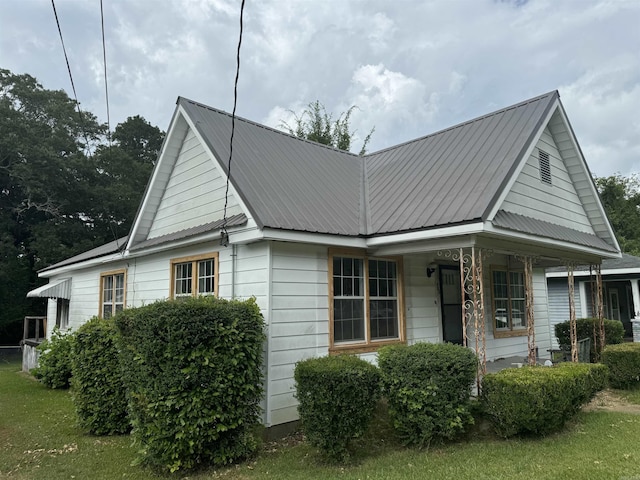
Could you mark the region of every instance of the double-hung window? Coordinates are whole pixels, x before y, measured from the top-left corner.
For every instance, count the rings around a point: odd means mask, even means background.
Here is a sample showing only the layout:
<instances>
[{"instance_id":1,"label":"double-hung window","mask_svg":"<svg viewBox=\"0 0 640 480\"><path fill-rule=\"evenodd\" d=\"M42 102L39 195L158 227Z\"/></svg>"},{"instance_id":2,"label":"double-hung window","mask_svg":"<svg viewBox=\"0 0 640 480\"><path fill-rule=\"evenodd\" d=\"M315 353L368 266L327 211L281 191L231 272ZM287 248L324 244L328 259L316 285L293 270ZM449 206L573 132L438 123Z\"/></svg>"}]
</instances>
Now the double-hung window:
<instances>
[{"instance_id":1,"label":"double-hung window","mask_svg":"<svg viewBox=\"0 0 640 480\"><path fill-rule=\"evenodd\" d=\"M330 257L330 274L331 344L334 349L374 349L380 344L404 340L402 306L400 260L393 258L370 258L365 255L359 256L352 254L333 253Z\"/></svg>"},{"instance_id":2,"label":"double-hung window","mask_svg":"<svg viewBox=\"0 0 640 480\"><path fill-rule=\"evenodd\" d=\"M203 295L217 295L218 287L218 253L173 259L171 262L171 298L180 298Z\"/></svg>"},{"instance_id":3,"label":"double-hung window","mask_svg":"<svg viewBox=\"0 0 640 480\"><path fill-rule=\"evenodd\" d=\"M494 329L495 336L505 336L526 334L527 324L527 319L525 305L525 287L524 274L522 271L494 268L492 271L492 291L493 307Z\"/></svg>"},{"instance_id":4,"label":"double-hung window","mask_svg":"<svg viewBox=\"0 0 640 480\"><path fill-rule=\"evenodd\" d=\"M101 282L101 289L100 310L99 315L103 318L109 318L124 309L126 288L126 274L125 270L120 270L116 271L102 273L100 278Z\"/></svg>"}]
</instances>

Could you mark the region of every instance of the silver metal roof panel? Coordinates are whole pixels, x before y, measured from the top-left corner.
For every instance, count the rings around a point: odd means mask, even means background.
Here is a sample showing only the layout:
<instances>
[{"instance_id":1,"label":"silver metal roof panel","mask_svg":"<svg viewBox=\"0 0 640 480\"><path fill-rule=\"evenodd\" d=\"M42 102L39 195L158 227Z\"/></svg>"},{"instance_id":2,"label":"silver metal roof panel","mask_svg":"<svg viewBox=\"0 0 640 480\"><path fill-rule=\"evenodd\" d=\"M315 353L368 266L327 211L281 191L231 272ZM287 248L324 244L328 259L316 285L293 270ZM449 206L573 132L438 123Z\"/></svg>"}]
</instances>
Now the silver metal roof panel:
<instances>
[{"instance_id":1,"label":"silver metal roof panel","mask_svg":"<svg viewBox=\"0 0 640 480\"><path fill-rule=\"evenodd\" d=\"M500 209L492 221L494 226L510 230L549 238L586 246L616 253L617 249L595 235L579 231L559 225L506 211Z\"/></svg>"}]
</instances>

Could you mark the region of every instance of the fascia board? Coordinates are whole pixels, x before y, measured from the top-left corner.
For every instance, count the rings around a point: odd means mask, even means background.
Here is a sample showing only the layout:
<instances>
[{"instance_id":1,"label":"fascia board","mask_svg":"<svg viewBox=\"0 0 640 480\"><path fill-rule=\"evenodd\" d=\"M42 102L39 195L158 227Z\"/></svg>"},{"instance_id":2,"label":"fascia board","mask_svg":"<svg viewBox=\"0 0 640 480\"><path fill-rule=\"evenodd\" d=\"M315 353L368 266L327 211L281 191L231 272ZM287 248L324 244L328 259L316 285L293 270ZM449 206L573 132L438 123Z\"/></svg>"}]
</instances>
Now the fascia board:
<instances>
[{"instance_id":1,"label":"fascia board","mask_svg":"<svg viewBox=\"0 0 640 480\"><path fill-rule=\"evenodd\" d=\"M509 230L497 228L489 222L486 222L484 232L496 236L514 239L523 240L527 242L557 249L563 249L585 253L601 257L610 258L620 258L621 254L616 252L612 252L581 245L575 243L559 240L545 238L530 234Z\"/></svg>"},{"instance_id":2,"label":"fascia board","mask_svg":"<svg viewBox=\"0 0 640 480\"><path fill-rule=\"evenodd\" d=\"M640 275L640 268L622 268L620 269L613 269L601 270L601 276L610 275ZM548 272L545 274L547 278L558 278L567 277L567 272ZM578 277L589 276L590 272L582 270L576 271L574 269L573 277Z\"/></svg>"},{"instance_id":3,"label":"fascia board","mask_svg":"<svg viewBox=\"0 0 640 480\"><path fill-rule=\"evenodd\" d=\"M366 248L376 248L384 246L402 243L436 239L446 237L451 237L463 235L469 235L482 233L484 228L482 222L478 222L469 224L458 225L427 230L387 235L378 236L366 239Z\"/></svg>"},{"instance_id":4,"label":"fascia board","mask_svg":"<svg viewBox=\"0 0 640 480\"><path fill-rule=\"evenodd\" d=\"M589 180L588 182L591 193L594 197L598 206L599 212L605 222L609 236L613 240L615 248L619 251L621 250L614 232L605 211L590 170L579 145L573 129L564 109L561 103L559 103L559 112L567 128L571 142L584 169Z\"/></svg>"},{"instance_id":5,"label":"fascia board","mask_svg":"<svg viewBox=\"0 0 640 480\"><path fill-rule=\"evenodd\" d=\"M131 248L134 243L140 227L140 223L148 207L150 195L161 171L161 165L166 157L166 152L169 145L175 142L176 129L181 119L184 119L184 113L179 105L177 106L170 124L168 131L166 135L156 164L145 190L142 201L136 214L134 222L127 242L126 249Z\"/></svg>"}]
</instances>

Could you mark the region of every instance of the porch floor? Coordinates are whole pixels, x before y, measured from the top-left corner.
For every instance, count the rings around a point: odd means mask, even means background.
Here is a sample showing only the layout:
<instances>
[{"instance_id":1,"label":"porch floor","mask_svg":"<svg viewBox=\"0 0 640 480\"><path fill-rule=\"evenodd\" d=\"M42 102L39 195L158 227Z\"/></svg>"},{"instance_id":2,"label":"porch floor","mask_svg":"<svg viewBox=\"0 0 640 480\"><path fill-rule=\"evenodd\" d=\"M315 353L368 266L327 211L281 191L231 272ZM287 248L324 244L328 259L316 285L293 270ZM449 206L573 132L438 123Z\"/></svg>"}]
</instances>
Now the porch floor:
<instances>
[{"instance_id":1,"label":"porch floor","mask_svg":"<svg viewBox=\"0 0 640 480\"><path fill-rule=\"evenodd\" d=\"M496 373L506 368L512 368L517 366L516 364L527 365L527 360L525 356L512 356L498 359L494 361L487 361L486 365L487 373ZM544 359L539 359L538 362L540 363L544 363Z\"/></svg>"}]
</instances>

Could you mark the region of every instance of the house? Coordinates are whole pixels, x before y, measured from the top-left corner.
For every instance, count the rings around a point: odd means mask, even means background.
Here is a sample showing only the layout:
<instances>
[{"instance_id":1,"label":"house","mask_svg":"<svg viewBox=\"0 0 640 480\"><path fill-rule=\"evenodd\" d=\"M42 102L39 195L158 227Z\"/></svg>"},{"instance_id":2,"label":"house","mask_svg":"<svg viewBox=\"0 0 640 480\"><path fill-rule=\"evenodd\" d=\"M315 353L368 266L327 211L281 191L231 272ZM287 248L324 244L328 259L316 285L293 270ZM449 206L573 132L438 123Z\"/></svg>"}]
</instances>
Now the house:
<instances>
[{"instance_id":1,"label":"house","mask_svg":"<svg viewBox=\"0 0 640 480\"><path fill-rule=\"evenodd\" d=\"M604 318L621 321L625 329L625 337L633 338L632 322L640 313L640 257L624 254L620 258L604 259L601 266ZM567 281L567 271L565 267L554 267L548 269L546 273L549 302L549 313L552 326L569 319L569 299ZM593 268L590 271L589 265L583 265L574 269L575 284L574 295L577 314L579 318L595 317L594 301L592 295L595 285Z\"/></svg>"},{"instance_id":2,"label":"house","mask_svg":"<svg viewBox=\"0 0 640 480\"><path fill-rule=\"evenodd\" d=\"M470 346L484 361L548 349L552 344L545 268L570 262L597 263L621 254L558 93L554 91L415 140L363 156L333 149L236 117L230 179L226 195L232 118L229 114L180 97L162 149L129 235L40 271L50 282L29 294L48 297L48 331L55 325L76 328L93 315L108 317L123 309L160 299L212 294L227 298L255 296L267 323L264 424L271 427L297 420L293 373L297 360L343 352L355 353L373 361L381 344L452 341Z\"/></svg>"}]
</instances>

